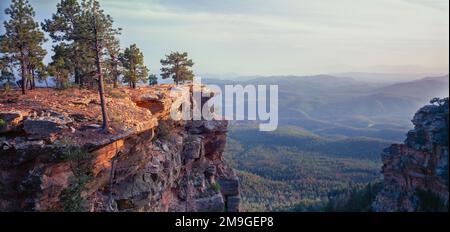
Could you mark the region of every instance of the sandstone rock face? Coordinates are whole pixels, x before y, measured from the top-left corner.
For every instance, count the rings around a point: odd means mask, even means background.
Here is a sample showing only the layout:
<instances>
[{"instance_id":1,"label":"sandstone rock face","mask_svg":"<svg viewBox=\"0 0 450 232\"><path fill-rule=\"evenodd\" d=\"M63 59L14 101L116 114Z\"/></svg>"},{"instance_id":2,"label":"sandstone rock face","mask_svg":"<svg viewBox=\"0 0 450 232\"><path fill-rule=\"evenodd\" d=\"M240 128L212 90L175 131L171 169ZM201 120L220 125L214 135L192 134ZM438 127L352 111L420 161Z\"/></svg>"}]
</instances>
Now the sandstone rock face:
<instances>
[{"instance_id":1,"label":"sandstone rock face","mask_svg":"<svg viewBox=\"0 0 450 232\"><path fill-rule=\"evenodd\" d=\"M178 96L167 96L171 86L163 86L156 89L121 90L127 97L122 100L108 99L110 110L127 111L122 123L112 123L112 135L98 135L98 128L90 126L98 124L90 107L94 107L90 96L84 93L77 98L90 100L74 100L67 112L61 112L62 106L58 105L59 113L49 113L52 109L48 109L43 113L35 113L33 108L29 109L30 105L18 106L22 113L0 114L8 124L8 129L1 132L9 133L12 129L21 131L16 135L0 134L0 211L151 211L155 212L174 211L199 211L206 212L229 211L239 211L239 183L235 174L223 158L222 153L226 144L227 122L222 120L212 121L173 121L169 119L170 104L178 100ZM138 99L137 104L128 99ZM126 104L135 104L127 107Z\"/></svg>"},{"instance_id":2,"label":"sandstone rock face","mask_svg":"<svg viewBox=\"0 0 450 232\"><path fill-rule=\"evenodd\" d=\"M373 204L374 211L417 211L424 210L422 205L425 204L423 197L419 192L425 193L440 201L443 206L448 204L449 191L448 190L448 164L449 150L448 146L449 112L448 97L438 105L429 105L422 108L416 113L412 121L414 125L414 129L408 132L407 137L404 144L395 144L383 151L382 156L383 166L382 171L384 178L383 187Z\"/></svg>"}]
</instances>

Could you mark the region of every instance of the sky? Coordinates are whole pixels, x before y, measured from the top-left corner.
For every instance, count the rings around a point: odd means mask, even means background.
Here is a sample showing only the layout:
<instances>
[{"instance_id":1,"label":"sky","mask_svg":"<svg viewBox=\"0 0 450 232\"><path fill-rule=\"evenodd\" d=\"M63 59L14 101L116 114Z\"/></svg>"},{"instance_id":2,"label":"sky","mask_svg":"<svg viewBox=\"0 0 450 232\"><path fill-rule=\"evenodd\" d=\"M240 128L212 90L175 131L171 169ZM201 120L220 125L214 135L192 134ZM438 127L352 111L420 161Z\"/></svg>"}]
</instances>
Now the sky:
<instances>
[{"instance_id":1,"label":"sky","mask_svg":"<svg viewBox=\"0 0 450 232\"><path fill-rule=\"evenodd\" d=\"M161 67L159 60L172 51L186 51L195 63L194 70L195 74L244 75L305 75L346 72L425 72L448 73L449 57L449 0L270 0L109 0L100 0L102 7L115 19L115 26L123 28L121 39L122 48L135 43L143 51L146 64L152 73L158 73ZM56 10L57 0L29 0L36 11L36 20L41 21L50 17ZM0 0L1 22L7 18L3 11L9 4L9 0ZM51 42L47 42L46 47L51 49ZM4 31L1 24L0 33Z\"/></svg>"}]
</instances>

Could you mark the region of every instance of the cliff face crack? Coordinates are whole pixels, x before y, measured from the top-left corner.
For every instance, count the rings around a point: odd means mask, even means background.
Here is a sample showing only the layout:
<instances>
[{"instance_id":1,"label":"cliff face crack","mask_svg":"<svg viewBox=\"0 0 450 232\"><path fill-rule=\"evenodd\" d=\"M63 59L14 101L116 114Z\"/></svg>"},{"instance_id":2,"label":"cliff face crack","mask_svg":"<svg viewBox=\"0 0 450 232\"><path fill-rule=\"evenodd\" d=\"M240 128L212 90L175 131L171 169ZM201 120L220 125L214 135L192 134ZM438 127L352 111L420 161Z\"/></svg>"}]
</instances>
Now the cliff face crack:
<instances>
[{"instance_id":1,"label":"cliff face crack","mask_svg":"<svg viewBox=\"0 0 450 232\"><path fill-rule=\"evenodd\" d=\"M116 155L111 161L111 170L109 180L109 193L107 206L106 211L111 212L116 211L116 209L113 205L114 201L113 197L113 193L112 191L114 182L115 172L117 159L120 154L120 152L116 154Z\"/></svg>"}]
</instances>

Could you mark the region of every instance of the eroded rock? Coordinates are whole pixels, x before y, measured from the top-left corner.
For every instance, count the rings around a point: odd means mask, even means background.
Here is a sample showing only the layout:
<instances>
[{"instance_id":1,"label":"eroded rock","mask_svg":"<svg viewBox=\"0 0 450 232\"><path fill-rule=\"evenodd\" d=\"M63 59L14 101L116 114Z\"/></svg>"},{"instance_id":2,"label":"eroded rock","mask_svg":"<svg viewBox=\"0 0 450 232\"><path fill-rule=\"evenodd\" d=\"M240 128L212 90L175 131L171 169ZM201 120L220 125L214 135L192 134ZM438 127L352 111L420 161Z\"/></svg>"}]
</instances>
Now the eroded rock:
<instances>
[{"instance_id":1,"label":"eroded rock","mask_svg":"<svg viewBox=\"0 0 450 232\"><path fill-rule=\"evenodd\" d=\"M17 111L15 112L0 112L0 134L15 131L19 131L19 128L18 128L20 124L24 118L24 116L22 112Z\"/></svg>"},{"instance_id":2,"label":"eroded rock","mask_svg":"<svg viewBox=\"0 0 450 232\"><path fill-rule=\"evenodd\" d=\"M94 92L74 90L76 99L65 105L64 93L55 92L52 100L42 97L28 99L27 104L19 105L28 112L32 112L29 117L22 114L3 115L8 121L8 130L23 129L24 133L17 136L0 139L0 181L2 192L0 196L0 211L59 211L67 208L67 199L84 199L78 205L81 211L211 211L238 210L239 194L237 177L224 160L222 155L226 141L227 121L181 121L170 123L166 138L160 138L155 130L159 122L169 120L171 103L187 99L183 93L190 87L178 86L180 94L169 96L172 85L162 85L151 88L143 88L134 90L118 89L125 97L118 99L109 98L108 105L111 112L111 134L99 134L100 121L98 121L99 107L91 101L99 95ZM78 191L75 183L82 183L82 191ZM219 178L223 182L221 186L216 182ZM35 94L45 94L36 89Z\"/></svg>"},{"instance_id":3,"label":"eroded rock","mask_svg":"<svg viewBox=\"0 0 450 232\"><path fill-rule=\"evenodd\" d=\"M426 203L423 194L426 194L428 198L439 199L442 206L448 205L449 194L448 183L448 164L449 150L448 145L449 107L447 98L442 105L429 105L422 108L416 113L412 121L414 125L414 129L408 132L407 137L404 144L395 144L383 150L382 157L383 164L382 171L384 178L382 190L377 196L373 206L374 211L421 211Z\"/></svg>"}]
</instances>

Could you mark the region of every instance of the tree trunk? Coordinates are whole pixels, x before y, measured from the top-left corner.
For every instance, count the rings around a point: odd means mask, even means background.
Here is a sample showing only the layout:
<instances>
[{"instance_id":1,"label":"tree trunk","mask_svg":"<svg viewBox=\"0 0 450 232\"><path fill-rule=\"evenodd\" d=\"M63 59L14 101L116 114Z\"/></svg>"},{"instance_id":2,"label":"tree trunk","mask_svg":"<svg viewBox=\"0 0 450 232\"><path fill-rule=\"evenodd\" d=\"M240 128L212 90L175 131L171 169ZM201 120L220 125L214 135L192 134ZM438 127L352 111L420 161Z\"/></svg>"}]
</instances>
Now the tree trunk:
<instances>
[{"instance_id":1,"label":"tree trunk","mask_svg":"<svg viewBox=\"0 0 450 232\"><path fill-rule=\"evenodd\" d=\"M115 55L111 55L111 56L113 63L113 71L112 69L113 73L112 72L113 76L113 87L116 88L118 87L118 74L117 67L118 69L117 61Z\"/></svg>"},{"instance_id":2,"label":"tree trunk","mask_svg":"<svg viewBox=\"0 0 450 232\"><path fill-rule=\"evenodd\" d=\"M80 83L80 88L83 88L84 84L84 78L85 74L81 74L80 72L80 78L79 76L80 80L79 79Z\"/></svg>"},{"instance_id":3,"label":"tree trunk","mask_svg":"<svg viewBox=\"0 0 450 232\"><path fill-rule=\"evenodd\" d=\"M106 105L104 96L104 92L103 79L101 63L100 58L100 48L98 39L98 35L95 16L94 17L94 28L95 42L96 62L97 71L98 79L98 86L101 104L102 116L103 123L102 126L102 132L107 133L108 133L109 126L106 108Z\"/></svg>"},{"instance_id":4,"label":"tree trunk","mask_svg":"<svg viewBox=\"0 0 450 232\"><path fill-rule=\"evenodd\" d=\"M31 72L31 68L30 70L29 66L28 64L27 71L27 75L28 73L27 80L27 84L26 86L28 90L31 90L31 74L30 76Z\"/></svg>"},{"instance_id":5,"label":"tree trunk","mask_svg":"<svg viewBox=\"0 0 450 232\"><path fill-rule=\"evenodd\" d=\"M32 86L31 84L33 90L34 88L35 90L35 73L33 68L31 69L32 79Z\"/></svg>"},{"instance_id":6,"label":"tree trunk","mask_svg":"<svg viewBox=\"0 0 450 232\"><path fill-rule=\"evenodd\" d=\"M133 88L135 88L135 84L134 84L136 77L135 73L136 73L135 67L133 61L133 59L130 60L131 65L129 66L131 66L132 76L130 79L130 83L131 83L130 87Z\"/></svg>"},{"instance_id":7,"label":"tree trunk","mask_svg":"<svg viewBox=\"0 0 450 232\"><path fill-rule=\"evenodd\" d=\"M21 64L22 80L22 93L23 95L26 94L26 85L27 75L27 71L24 52L23 53L23 49L21 49Z\"/></svg>"},{"instance_id":8,"label":"tree trunk","mask_svg":"<svg viewBox=\"0 0 450 232\"><path fill-rule=\"evenodd\" d=\"M178 85L180 81L179 76L179 68L178 61L176 61L175 66L175 80L174 80L176 84L177 85Z\"/></svg>"},{"instance_id":9,"label":"tree trunk","mask_svg":"<svg viewBox=\"0 0 450 232\"><path fill-rule=\"evenodd\" d=\"M78 86L81 87L81 81L80 74L78 66L78 64L75 64L76 66L74 70L75 85L76 84L80 85Z\"/></svg>"}]
</instances>

